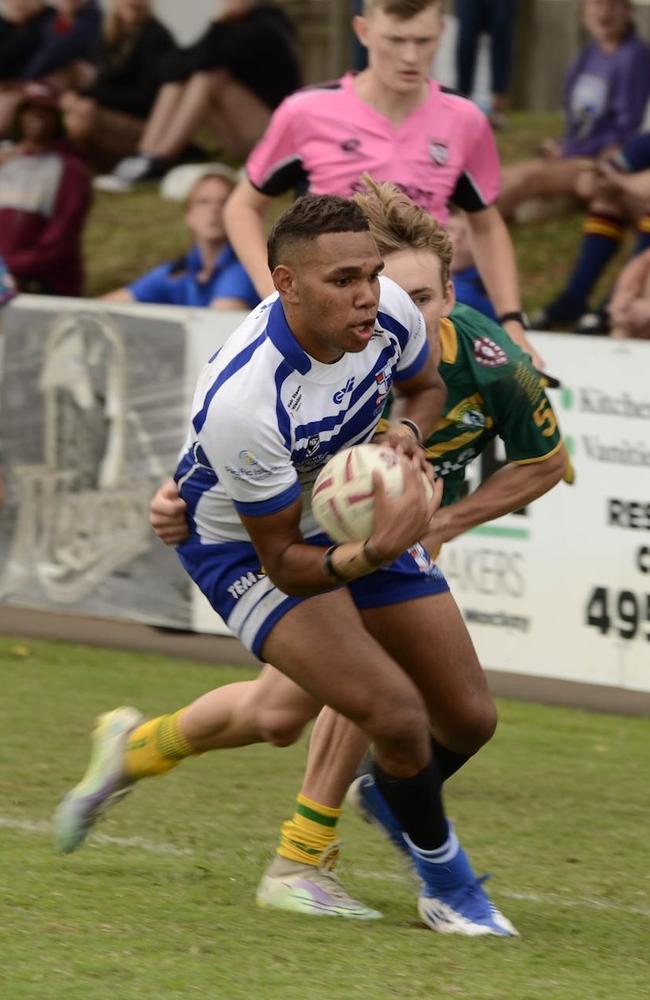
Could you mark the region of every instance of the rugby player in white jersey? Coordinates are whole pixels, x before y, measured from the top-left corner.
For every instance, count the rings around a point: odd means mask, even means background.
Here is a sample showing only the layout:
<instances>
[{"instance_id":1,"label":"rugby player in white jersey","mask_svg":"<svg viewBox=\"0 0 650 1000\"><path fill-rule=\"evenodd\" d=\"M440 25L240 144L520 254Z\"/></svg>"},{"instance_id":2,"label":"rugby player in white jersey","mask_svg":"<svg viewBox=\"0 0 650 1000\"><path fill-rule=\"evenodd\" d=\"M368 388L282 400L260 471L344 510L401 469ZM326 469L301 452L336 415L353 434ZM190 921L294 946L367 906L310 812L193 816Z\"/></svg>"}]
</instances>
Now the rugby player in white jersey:
<instances>
[{"instance_id":1,"label":"rugby player in white jersey","mask_svg":"<svg viewBox=\"0 0 650 1000\"><path fill-rule=\"evenodd\" d=\"M270 696L253 717L243 711L230 732L220 726L220 746L235 746L264 739L287 744L325 703L355 723L375 747L374 780L405 836L422 885L417 909L432 929L471 935L515 933L511 924L488 900L445 816L441 792L443 776L431 744L430 729L438 727L439 678L430 663L438 648L459 633L465 644L455 655L475 654L445 581L417 541L425 532L441 493L438 483L429 502L422 483L418 428L428 435L441 413L445 395L428 349L422 316L398 286L384 281L379 299L381 260L359 207L335 196L301 198L275 225L269 244L269 261L280 298L264 301L205 369L198 387L187 448L176 473L181 495L188 505L192 534L178 549L185 567L232 630L259 656L275 665L265 671L256 696ZM134 710L116 710L99 722L91 765L84 779L64 800L56 816L56 841L63 851L78 847L99 811L140 777L170 769L181 758L214 746L214 716L206 721L201 699L187 710L144 723ZM406 488L401 498L387 498L377 478L375 517L371 539L331 547L310 518L308 496L316 473L335 450L372 438L384 405L377 386L387 380L399 386L405 422L390 427L387 440L402 451ZM488 697L482 718L484 743L494 729L495 715ZM367 919L379 915L363 907L350 915ZM322 900L308 888L314 913Z\"/></svg>"}]
</instances>

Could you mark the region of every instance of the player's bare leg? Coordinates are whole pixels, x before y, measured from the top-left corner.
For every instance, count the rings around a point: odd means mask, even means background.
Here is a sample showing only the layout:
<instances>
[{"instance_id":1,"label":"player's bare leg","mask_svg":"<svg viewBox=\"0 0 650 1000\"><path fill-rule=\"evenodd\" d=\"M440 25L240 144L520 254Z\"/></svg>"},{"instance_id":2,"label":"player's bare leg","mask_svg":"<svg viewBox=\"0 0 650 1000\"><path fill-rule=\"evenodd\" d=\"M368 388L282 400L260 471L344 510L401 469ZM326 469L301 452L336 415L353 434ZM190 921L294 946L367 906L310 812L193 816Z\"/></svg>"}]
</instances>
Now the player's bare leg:
<instances>
[{"instance_id":1,"label":"player's bare leg","mask_svg":"<svg viewBox=\"0 0 650 1000\"><path fill-rule=\"evenodd\" d=\"M416 684L426 703L432 732L432 748L441 792L443 782L490 738L496 726L496 712L468 633L451 593L443 593L402 604L363 612L365 626L397 660ZM427 925L443 933L516 935L511 923L494 907L481 888L481 879L476 878L451 826L444 843L429 851L418 849L386 792L386 786L376 779L382 774L375 762L375 781L379 795L397 821L408 844L423 885L419 902L420 915Z\"/></svg>"},{"instance_id":2,"label":"player's bare leg","mask_svg":"<svg viewBox=\"0 0 650 1000\"><path fill-rule=\"evenodd\" d=\"M450 594L444 593L394 607L361 612L367 626L414 677L427 701L432 731L432 747L442 781L457 770L492 735L496 722L496 712L480 665L463 621ZM299 855L303 837L301 826L301 806L307 801L312 818L323 812L333 814L342 799L368 744L367 736L350 722L326 707L321 713L312 734L307 770L293 819L284 824L278 853L308 865L309 857ZM399 849L411 856L411 851L398 823L375 786L372 773L356 779L353 785L354 798L366 818L376 821ZM478 908L493 933L512 932L511 924L490 906L472 875L468 887L469 899L463 902L460 919L452 921L453 929L462 933L482 933L472 921L463 923L463 913L475 914L478 896ZM423 610L426 618L425 638L405 643L404 635L421 637L423 633ZM419 906L429 912L433 904L425 899ZM429 923L439 929L450 929L446 921L443 927ZM435 648L435 658L429 657L431 648ZM427 646L434 636L435 646ZM326 831L333 838L332 829Z\"/></svg>"},{"instance_id":3,"label":"player's bare leg","mask_svg":"<svg viewBox=\"0 0 650 1000\"><path fill-rule=\"evenodd\" d=\"M270 665L265 665L259 677L255 680L230 684L210 691L182 710L179 719L179 729L197 754L211 750L238 747L266 741L277 746L288 746L298 739L306 723L318 713L320 706L296 684Z\"/></svg>"},{"instance_id":4,"label":"player's bare leg","mask_svg":"<svg viewBox=\"0 0 650 1000\"><path fill-rule=\"evenodd\" d=\"M55 816L55 843L58 849L68 853L80 847L98 816L130 791L134 783L142 778L166 773L186 758L210 750L248 745L262 741L285 747L298 738L305 724L318 713L320 705L289 679L267 665L257 680L235 683L217 688L178 711L145 721L134 708L122 707L99 717L93 737L93 750L87 770L80 783L63 799Z\"/></svg>"},{"instance_id":5,"label":"player's bare leg","mask_svg":"<svg viewBox=\"0 0 650 1000\"><path fill-rule=\"evenodd\" d=\"M262 136L270 120L271 112L269 108L254 92L234 78L227 70L212 70L211 74L212 84L209 123L219 147L234 156L245 159Z\"/></svg>"},{"instance_id":6,"label":"player's bare leg","mask_svg":"<svg viewBox=\"0 0 650 1000\"><path fill-rule=\"evenodd\" d=\"M370 736L380 747L387 767L398 777L416 774L425 767L429 753L428 725L422 700L409 679L363 628L362 621L346 591L314 598L292 610L273 630L264 647L264 655L281 664L282 669L300 679L316 701L327 698L352 715L358 723L369 730L363 738L362 750ZM352 769L332 792L338 799L337 807L330 809L320 801L316 815L311 808L308 796L300 796L297 808L301 812L287 825L300 824L296 837L286 838L291 847L287 855L281 845L279 855L265 875L258 891L258 903L305 913L323 913L368 918L379 914L362 907L357 913L337 908L336 887L331 874L331 887L321 882L325 894L313 895L310 888L323 877L322 864L316 870L313 863L328 855L327 821L335 823L340 811L340 802L357 762L356 755ZM323 629L323 622L337 621L336 633ZM333 748L324 747L323 774Z\"/></svg>"}]
</instances>

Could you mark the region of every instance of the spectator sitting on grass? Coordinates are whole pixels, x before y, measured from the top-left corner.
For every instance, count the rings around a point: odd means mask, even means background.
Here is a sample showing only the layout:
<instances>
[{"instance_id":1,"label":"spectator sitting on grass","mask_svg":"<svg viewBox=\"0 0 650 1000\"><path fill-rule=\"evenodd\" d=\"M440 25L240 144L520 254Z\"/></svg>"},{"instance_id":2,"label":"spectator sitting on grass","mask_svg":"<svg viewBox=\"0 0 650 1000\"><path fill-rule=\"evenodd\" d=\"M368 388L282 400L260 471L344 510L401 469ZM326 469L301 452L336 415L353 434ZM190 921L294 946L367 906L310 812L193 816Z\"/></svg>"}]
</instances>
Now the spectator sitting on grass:
<instances>
[{"instance_id":1,"label":"spectator sitting on grass","mask_svg":"<svg viewBox=\"0 0 650 1000\"><path fill-rule=\"evenodd\" d=\"M451 263L451 277L457 302L470 306L498 323L497 316L476 266L470 244L469 229L465 213L452 207L448 221L447 228L453 244L453 255Z\"/></svg>"},{"instance_id":2,"label":"spectator sitting on grass","mask_svg":"<svg viewBox=\"0 0 650 1000\"><path fill-rule=\"evenodd\" d=\"M97 186L105 190L123 191L136 182L162 176L178 158L201 126L208 125L213 132L219 148L235 159L244 159L264 132L272 112L284 99L301 85L300 71L294 47L294 28L284 12L275 5L246 0L224 0L218 7L218 15L198 41L163 60L160 72L161 88L138 148L138 155L125 158L111 174L98 180Z\"/></svg>"},{"instance_id":3,"label":"spectator sitting on grass","mask_svg":"<svg viewBox=\"0 0 650 1000\"><path fill-rule=\"evenodd\" d=\"M126 303L133 302L199 307L210 307L220 310L253 308L259 301L259 297L250 279L227 242L223 218L224 206L233 189L236 179L234 173L225 166L215 164L201 168L198 177L191 186L187 199L185 220L195 243L188 252L177 260L163 264L144 274L129 285L102 296L107 301Z\"/></svg>"},{"instance_id":4,"label":"spectator sitting on grass","mask_svg":"<svg viewBox=\"0 0 650 1000\"><path fill-rule=\"evenodd\" d=\"M650 92L650 46L637 35L632 16L632 6L629 0L583 0L582 9L583 24L591 39L567 73L565 88L566 131L561 144L549 139L543 144L541 157L505 167L502 172L502 191L497 204L504 217L525 221L532 217L522 202L540 199L540 213L548 203L543 199L580 196L576 184L582 171L591 167L593 159L620 146L638 131Z\"/></svg>"},{"instance_id":5,"label":"spectator sitting on grass","mask_svg":"<svg viewBox=\"0 0 650 1000\"><path fill-rule=\"evenodd\" d=\"M533 324L541 329L572 326L578 320L576 331L583 333L606 333L609 328L609 315L605 303L594 311L588 311L588 301L594 287L607 266L617 253L629 223L636 229L636 239L632 253L633 257L650 248L650 133L643 133L633 138L614 155L597 161L593 170L582 177L582 186L585 197L590 199L588 212L584 226L584 233L577 257L567 283L559 294L536 314Z\"/></svg>"},{"instance_id":6,"label":"spectator sitting on grass","mask_svg":"<svg viewBox=\"0 0 650 1000\"><path fill-rule=\"evenodd\" d=\"M81 236L91 198L90 178L85 167L63 142L63 127L55 93L45 83L32 83L26 89L16 115L16 145L3 151L0 163L0 253L20 290L47 294L77 296L82 295L83 273Z\"/></svg>"},{"instance_id":7,"label":"spectator sitting on grass","mask_svg":"<svg viewBox=\"0 0 650 1000\"><path fill-rule=\"evenodd\" d=\"M61 103L67 135L86 160L99 169L111 169L119 159L134 151L143 132L145 122L155 102L158 86L157 70L161 57L175 50L175 42L169 30L153 16L151 0L111 0L92 56L94 65L88 65L87 82L81 92L69 91L63 95Z\"/></svg>"}]
</instances>

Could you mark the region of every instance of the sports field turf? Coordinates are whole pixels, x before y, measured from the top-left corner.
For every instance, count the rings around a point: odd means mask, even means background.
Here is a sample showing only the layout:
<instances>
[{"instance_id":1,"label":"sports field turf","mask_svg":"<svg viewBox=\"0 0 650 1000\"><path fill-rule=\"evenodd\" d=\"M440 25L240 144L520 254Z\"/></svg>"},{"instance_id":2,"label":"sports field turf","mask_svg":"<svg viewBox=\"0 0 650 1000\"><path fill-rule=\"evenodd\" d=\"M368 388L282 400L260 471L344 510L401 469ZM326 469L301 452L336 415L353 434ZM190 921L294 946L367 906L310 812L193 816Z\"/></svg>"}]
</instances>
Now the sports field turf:
<instances>
[{"instance_id":1,"label":"sports field turf","mask_svg":"<svg viewBox=\"0 0 650 1000\"><path fill-rule=\"evenodd\" d=\"M503 702L500 728L492 744L449 785L448 806L479 871L492 871L491 894L522 932L521 940L444 938L418 927L412 884L383 838L350 814L340 823L344 849L340 869L346 886L386 915L372 925L259 911L252 902L256 885L299 784L306 743L286 750L258 747L209 755L186 763L168 776L144 782L101 823L101 834L79 853L61 859L52 852L46 827L59 795L78 779L86 759L88 732L95 713L128 702L153 715L179 706L211 687L248 676L246 672L151 656L0 637L0 842L2 850L0 997L15 1000L135 1000L204 997L219 1000L419 1000L436 997L463 1000L643 1000L650 991L650 895L648 812L650 721Z\"/></svg>"}]
</instances>

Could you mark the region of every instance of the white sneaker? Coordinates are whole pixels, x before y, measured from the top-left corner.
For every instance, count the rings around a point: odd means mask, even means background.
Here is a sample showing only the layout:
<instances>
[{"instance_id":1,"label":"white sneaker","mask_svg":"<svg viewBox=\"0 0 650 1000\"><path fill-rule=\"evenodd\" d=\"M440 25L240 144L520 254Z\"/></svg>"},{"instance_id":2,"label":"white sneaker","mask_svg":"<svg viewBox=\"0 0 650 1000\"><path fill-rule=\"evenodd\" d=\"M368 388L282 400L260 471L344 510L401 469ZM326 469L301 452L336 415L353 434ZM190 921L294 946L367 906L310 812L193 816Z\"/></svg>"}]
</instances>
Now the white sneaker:
<instances>
[{"instance_id":1,"label":"white sneaker","mask_svg":"<svg viewBox=\"0 0 650 1000\"><path fill-rule=\"evenodd\" d=\"M93 187L97 190L105 192L121 194L130 191L134 186L133 182L128 181L114 174L97 175L93 181Z\"/></svg>"},{"instance_id":2,"label":"white sneaker","mask_svg":"<svg viewBox=\"0 0 650 1000\"><path fill-rule=\"evenodd\" d=\"M93 734L93 744L90 762L82 779L62 800L54 816L54 840L56 849L64 853L69 853L80 847L98 816L107 808L125 796L134 784L125 776L123 763L128 734L141 723L143 716L135 708L123 707L100 716Z\"/></svg>"},{"instance_id":3,"label":"white sneaker","mask_svg":"<svg viewBox=\"0 0 650 1000\"><path fill-rule=\"evenodd\" d=\"M486 876L472 880L466 885L453 890L440 890L424 883L418 901L418 911L423 922L431 929L444 934L459 934L467 936L483 936L490 935L510 937L518 937L518 932L508 918L503 915L491 901L482 888Z\"/></svg>"},{"instance_id":4,"label":"white sneaker","mask_svg":"<svg viewBox=\"0 0 650 1000\"><path fill-rule=\"evenodd\" d=\"M291 861L277 855L267 869L257 889L256 900L258 906L278 909L301 914L316 916L330 916L361 920L375 920L382 916L380 912L370 908L350 896L341 885L331 869L327 868L331 848L323 857L318 867Z\"/></svg>"}]
</instances>

